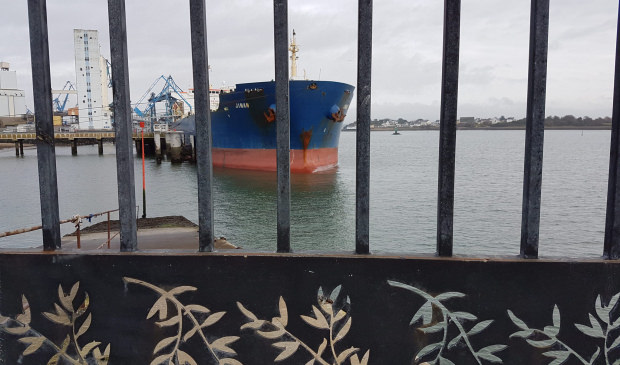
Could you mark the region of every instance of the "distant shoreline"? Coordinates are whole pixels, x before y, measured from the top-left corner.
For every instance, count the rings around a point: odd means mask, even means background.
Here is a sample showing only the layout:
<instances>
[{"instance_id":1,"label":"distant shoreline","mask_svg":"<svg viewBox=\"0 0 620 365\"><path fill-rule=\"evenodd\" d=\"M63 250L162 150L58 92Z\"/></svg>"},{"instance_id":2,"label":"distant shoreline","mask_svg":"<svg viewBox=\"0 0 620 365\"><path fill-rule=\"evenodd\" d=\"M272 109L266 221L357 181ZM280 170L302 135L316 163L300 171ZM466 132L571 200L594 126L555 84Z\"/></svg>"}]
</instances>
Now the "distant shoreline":
<instances>
[{"instance_id":1,"label":"distant shoreline","mask_svg":"<svg viewBox=\"0 0 620 365\"><path fill-rule=\"evenodd\" d=\"M585 126L581 127L571 126L554 126L550 127L545 127L545 130L611 130L611 126ZM509 130L525 130L525 127L522 126L508 127L459 127L457 126L457 130L492 130L496 131ZM415 128L399 127L397 131L439 131L439 127ZM371 131L388 131L393 132L395 128L385 128L372 128ZM355 132L357 129L344 129L341 131L348 132Z\"/></svg>"}]
</instances>

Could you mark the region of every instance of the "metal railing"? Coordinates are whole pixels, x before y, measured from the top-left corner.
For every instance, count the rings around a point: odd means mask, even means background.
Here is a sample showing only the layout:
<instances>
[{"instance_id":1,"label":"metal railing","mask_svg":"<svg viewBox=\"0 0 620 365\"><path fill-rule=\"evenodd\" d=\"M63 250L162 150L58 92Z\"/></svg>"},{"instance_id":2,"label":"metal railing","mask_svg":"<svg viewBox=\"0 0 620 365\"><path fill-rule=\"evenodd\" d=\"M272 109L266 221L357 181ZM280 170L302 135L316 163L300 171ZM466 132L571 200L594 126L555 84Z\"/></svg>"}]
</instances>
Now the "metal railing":
<instances>
[{"instance_id":1,"label":"metal railing","mask_svg":"<svg viewBox=\"0 0 620 365\"><path fill-rule=\"evenodd\" d=\"M520 254L522 258L537 258L538 254L546 87L549 11L549 0L531 0L528 86L527 99L521 245ZM44 249L54 250L60 247L56 169L54 149L46 7L46 0L29 0L29 20L35 106L41 206ZM437 219L437 256L452 257L453 247L454 183L461 1L445 0L442 72ZM116 125L116 149L121 251L135 251L137 247L134 179L132 145L125 7L125 0L108 0L114 110ZM198 195L199 251L213 251L213 179L211 149L211 123L209 109L209 84L205 0L189 0L195 101ZM370 253L369 230L370 136L372 34L373 0L359 0L358 11L356 208L355 253L362 254ZM290 134L287 46L288 10L287 0L274 0L274 39L277 116L277 252L290 252ZM609 259L620 259L620 187L619 183L620 85L619 52L617 48L614 87L611 151L606 222L603 256Z\"/></svg>"}]
</instances>

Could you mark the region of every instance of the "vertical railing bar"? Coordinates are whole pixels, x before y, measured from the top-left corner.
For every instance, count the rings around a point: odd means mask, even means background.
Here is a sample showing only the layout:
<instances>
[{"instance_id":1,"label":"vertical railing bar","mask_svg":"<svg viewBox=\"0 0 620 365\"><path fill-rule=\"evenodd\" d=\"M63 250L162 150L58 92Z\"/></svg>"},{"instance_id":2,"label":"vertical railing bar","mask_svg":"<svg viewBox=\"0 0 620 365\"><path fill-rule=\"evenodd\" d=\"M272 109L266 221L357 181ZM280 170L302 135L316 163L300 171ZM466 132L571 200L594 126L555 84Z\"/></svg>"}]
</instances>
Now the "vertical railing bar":
<instances>
[{"instance_id":1,"label":"vertical railing bar","mask_svg":"<svg viewBox=\"0 0 620 365\"><path fill-rule=\"evenodd\" d=\"M44 250L55 250L61 247L60 227L55 150L53 122L49 51L46 4L46 0L28 0L28 7L30 42L36 129L38 170L39 181L43 242Z\"/></svg>"},{"instance_id":2,"label":"vertical railing bar","mask_svg":"<svg viewBox=\"0 0 620 365\"><path fill-rule=\"evenodd\" d=\"M108 0L108 7L110 42L112 73L113 101L113 111L115 126L115 137L117 168L117 175L119 210L120 240L120 251L137 251L137 239L135 185L134 172L132 134L132 121L131 117L126 29L125 0Z\"/></svg>"},{"instance_id":3,"label":"vertical railing bar","mask_svg":"<svg viewBox=\"0 0 620 365\"><path fill-rule=\"evenodd\" d=\"M437 232L437 255L445 257L452 256L453 248L454 189L455 175L456 127L458 98L459 53L460 39L460 20L461 4L460 0L444 0L444 29L441 96L438 185Z\"/></svg>"},{"instance_id":4,"label":"vertical railing bar","mask_svg":"<svg viewBox=\"0 0 620 365\"><path fill-rule=\"evenodd\" d=\"M530 40L526 121L526 128L522 217L520 255L524 258L538 258L539 233L543 154L546 87L548 36L549 12L549 0L532 0L531 5L530 28Z\"/></svg>"},{"instance_id":5,"label":"vertical railing bar","mask_svg":"<svg viewBox=\"0 0 620 365\"><path fill-rule=\"evenodd\" d=\"M195 100L195 113L196 139L195 144L197 160L197 172L199 227L199 252L210 252L214 250L214 227L212 185L213 179L212 156L212 141L210 107L208 64L206 17L206 7L205 0L190 0L190 12L192 59Z\"/></svg>"},{"instance_id":6,"label":"vertical railing bar","mask_svg":"<svg viewBox=\"0 0 620 365\"><path fill-rule=\"evenodd\" d=\"M278 191L277 200L277 252L291 252L290 241L290 126L289 93L288 52L288 0L274 0L274 41L275 63L276 113L277 145L277 187Z\"/></svg>"},{"instance_id":7,"label":"vertical railing bar","mask_svg":"<svg viewBox=\"0 0 620 365\"><path fill-rule=\"evenodd\" d=\"M620 170L618 164L620 160L620 77L620 8L619 8L617 29L615 66L614 85L611 138L609 171L606 220L604 242L603 257L607 259L620 259L620 184L618 184Z\"/></svg>"},{"instance_id":8,"label":"vertical railing bar","mask_svg":"<svg viewBox=\"0 0 620 365\"><path fill-rule=\"evenodd\" d=\"M369 208L370 186L370 132L371 110L371 76L372 54L372 30L373 0L358 0L358 51L357 74L357 118L356 141L356 242L355 253L360 254L369 254Z\"/></svg>"}]
</instances>

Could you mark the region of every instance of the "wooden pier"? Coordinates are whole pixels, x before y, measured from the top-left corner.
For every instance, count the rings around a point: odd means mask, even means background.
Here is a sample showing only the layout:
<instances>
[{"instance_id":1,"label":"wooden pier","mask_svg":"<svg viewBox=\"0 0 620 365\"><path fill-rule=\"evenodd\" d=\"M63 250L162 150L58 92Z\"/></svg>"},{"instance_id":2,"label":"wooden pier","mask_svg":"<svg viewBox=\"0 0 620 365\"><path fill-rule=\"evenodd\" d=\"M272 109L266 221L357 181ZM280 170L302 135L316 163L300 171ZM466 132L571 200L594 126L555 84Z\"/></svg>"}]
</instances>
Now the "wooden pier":
<instances>
[{"instance_id":1,"label":"wooden pier","mask_svg":"<svg viewBox=\"0 0 620 365\"><path fill-rule=\"evenodd\" d=\"M79 131L77 132L64 132L54 133L54 139L57 144L59 142L71 145L73 155L77 155L77 147L80 142L91 141L98 144L99 148L98 151L101 156L103 153L103 142L106 141L114 142L115 138L115 131ZM36 143L37 138L35 132L14 132L12 133L0 133L0 143L15 143L16 156L23 156L23 143ZM144 133L145 144L150 146L155 144L154 139L156 133L150 132ZM132 139L139 142L142 137L138 131L134 131ZM137 148L141 148L136 144Z\"/></svg>"}]
</instances>

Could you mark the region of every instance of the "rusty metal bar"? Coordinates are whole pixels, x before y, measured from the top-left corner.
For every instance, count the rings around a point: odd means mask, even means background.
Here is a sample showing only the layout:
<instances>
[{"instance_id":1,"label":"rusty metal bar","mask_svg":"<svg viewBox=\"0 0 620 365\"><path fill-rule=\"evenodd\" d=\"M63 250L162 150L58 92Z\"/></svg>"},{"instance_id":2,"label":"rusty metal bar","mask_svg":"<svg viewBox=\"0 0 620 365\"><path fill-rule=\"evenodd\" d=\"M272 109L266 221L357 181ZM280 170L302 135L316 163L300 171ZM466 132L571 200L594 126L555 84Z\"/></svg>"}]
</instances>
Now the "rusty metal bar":
<instances>
[{"instance_id":1,"label":"rusty metal bar","mask_svg":"<svg viewBox=\"0 0 620 365\"><path fill-rule=\"evenodd\" d=\"M206 18L206 9L205 0L190 0L190 13L192 57L195 103L195 115L196 137L195 145L197 165L197 172L199 227L199 252L210 252L214 250L214 228L212 186L213 179L211 150L212 146L211 119L209 105L209 86L208 63Z\"/></svg>"},{"instance_id":2,"label":"rusty metal bar","mask_svg":"<svg viewBox=\"0 0 620 365\"><path fill-rule=\"evenodd\" d=\"M77 244L77 248L79 249L81 248L81 244L80 227L81 222L80 224L79 218L76 224L76 230Z\"/></svg>"},{"instance_id":3,"label":"rusty metal bar","mask_svg":"<svg viewBox=\"0 0 620 365\"><path fill-rule=\"evenodd\" d=\"M369 201L370 179L370 132L371 110L371 70L372 58L372 26L373 0L359 0L358 5L358 52L357 75L357 119L356 142L356 244L355 253L360 254L369 254Z\"/></svg>"},{"instance_id":4,"label":"rusty metal bar","mask_svg":"<svg viewBox=\"0 0 620 365\"><path fill-rule=\"evenodd\" d=\"M538 258L539 231L543 155L547 60L549 13L549 0L532 0L531 5L530 30L530 40L526 126L522 217L520 255L524 258Z\"/></svg>"},{"instance_id":5,"label":"rusty metal bar","mask_svg":"<svg viewBox=\"0 0 620 365\"><path fill-rule=\"evenodd\" d=\"M611 141L609 171L606 220L604 242L603 256L607 259L620 259L620 191L619 176L620 170L618 165L620 162L620 7L619 9L617 30L614 86Z\"/></svg>"},{"instance_id":6,"label":"rusty metal bar","mask_svg":"<svg viewBox=\"0 0 620 365\"><path fill-rule=\"evenodd\" d=\"M31 57L37 145L38 174L39 178L42 230L44 250L54 250L61 248L60 224L58 200L57 177L54 136L49 54L46 2L45 0L28 0L28 9Z\"/></svg>"},{"instance_id":7,"label":"rusty metal bar","mask_svg":"<svg viewBox=\"0 0 620 365\"><path fill-rule=\"evenodd\" d=\"M120 242L120 251L137 251L137 237L135 185L132 138L132 126L130 100L126 28L125 5L124 0L108 0L108 8L112 74L113 99L117 168L117 175L119 210Z\"/></svg>"},{"instance_id":8,"label":"rusty metal bar","mask_svg":"<svg viewBox=\"0 0 620 365\"><path fill-rule=\"evenodd\" d=\"M452 256L453 248L454 187L455 168L456 132L458 84L460 32L460 20L461 4L460 0L444 0L444 29L442 75L439 154L438 183L437 234L437 255L447 257Z\"/></svg>"},{"instance_id":9,"label":"rusty metal bar","mask_svg":"<svg viewBox=\"0 0 620 365\"><path fill-rule=\"evenodd\" d=\"M275 64L276 114L277 148L277 252L291 252L290 239L290 126L289 93L288 50L288 0L274 0L274 42Z\"/></svg>"},{"instance_id":10,"label":"rusty metal bar","mask_svg":"<svg viewBox=\"0 0 620 365\"><path fill-rule=\"evenodd\" d=\"M110 231L111 227L110 220L110 212L107 212L107 230L108 238L107 242L108 250L110 247Z\"/></svg>"}]
</instances>

